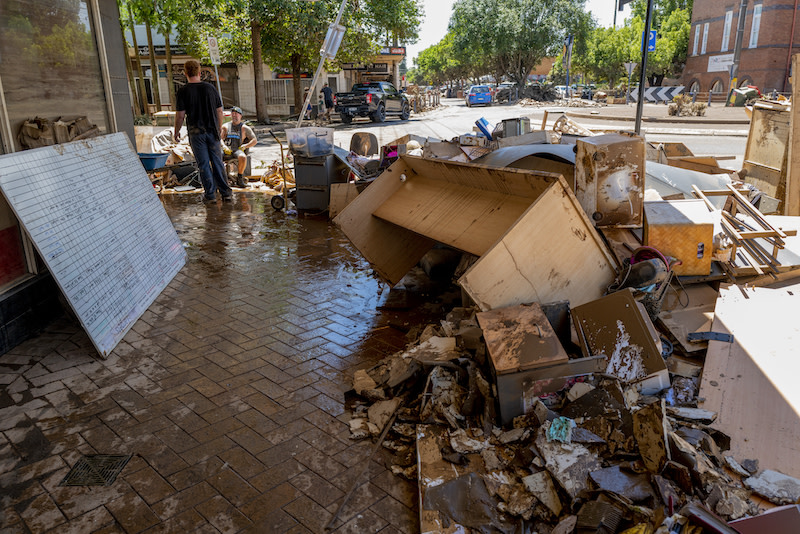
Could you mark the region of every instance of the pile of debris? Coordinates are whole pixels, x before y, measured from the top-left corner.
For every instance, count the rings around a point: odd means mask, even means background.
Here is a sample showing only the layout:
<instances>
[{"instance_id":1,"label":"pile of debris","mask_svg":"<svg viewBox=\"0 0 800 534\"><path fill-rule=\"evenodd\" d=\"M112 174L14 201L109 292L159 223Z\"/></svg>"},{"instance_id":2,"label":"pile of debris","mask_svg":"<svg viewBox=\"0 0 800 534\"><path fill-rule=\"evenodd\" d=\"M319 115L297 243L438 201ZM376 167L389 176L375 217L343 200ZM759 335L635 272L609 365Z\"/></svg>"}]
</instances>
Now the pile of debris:
<instances>
[{"instance_id":1,"label":"pile of debris","mask_svg":"<svg viewBox=\"0 0 800 534\"><path fill-rule=\"evenodd\" d=\"M39 117L32 119L25 120L20 127L17 139L22 149L31 149L95 137L101 134L98 126L91 123L85 115L72 118L59 118L54 121Z\"/></svg>"},{"instance_id":2,"label":"pile of debris","mask_svg":"<svg viewBox=\"0 0 800 534\"><path fill-rule=\"evenodd\" d=\"M707 108L707 104L703 102L693 102L692 96L686 95L678 95L673 98L673 101L668 104L668 115L673 116L704 116Z\"/></svg>"},{"instance_id":3,"label":"pile of debris","mask_svg":"<svg viewBox=\"0 0 800 534\"><path fill-rule=\"evenodd\" d=\"M520 100L520 104L527 107L550 107L554 106L582 108L597 107L602 107L606 104L600 102L586 99L579 99L575 98L571 99L555 99L552 101L541 101L534 99L525 98Z\"/></svg>"},{"instance_id":4,"label":"pile of debris","mask_svg":"<svg viewBox=\"0 0 800 534\"><path fill-rule=\"evenodd\" d=\"M350 428L352 439L383 438L382 446L395 454L394 474L419 480L422 532L585 532L617 532L636 527L643 533L696 521L711 528L710 532L727 532L724 522L758 514L759 506L750 498L753 491L778 504L791 504L800 498L800 481L770 470L759 471L757 459L737 459L727 453L731 437L709 426L716 414L697 408L698 377L674 375L672 385L659 396L642 394L641 379L633 374L635 357L622 364L602 359L580 369L576 359L561 360L560 366L573 361L570 377L556 378L552 355L540 348L557 346L557 333L536 304L495 313L455 307L439 325L428 325L412 346L355 375L352 392L356 395ZM531 352L538 349L541 356L536 373L518 371L516 378L503 372L511 367L532 369ZM642 348L631 342L611 356L629 358ZM507 419L505 429L495 423ZM522 399L513 398L522 389Z\"/></svg>"},{"instance_id":5,"label":"pile of debris","mask_svg":"<svg viewBox=\"0 0 800 534\"><path fill-rule=\"evenodd\" d=\"M434 98L435 95L430 91L427 91L425 87L421 87L414 85L408 87L405 93L408 97L411 108L413 109L415 113L419 113L432 110L438 107L439 98Z\"/></svg>"},{"instance_id":6,"label":"pile of debris","mask_svg":"<svg viewBox=\"0 0 800 534\"><path fill-rule=\"evenodd\" d=\"M428 326L411 347L354 376L353 439L375 438L397 454L395 472L419 480L422 532L700 532L729 532L777 513L758 515L764 508L800 500L800 468L793 461L800 424L795 408L800 402L786 366L793 365L797 343L781 344L800 335L792 317L774 312L798 306L800 265L799 217L767 216L758 207L778 205L733 170L720 168L717 159L696 157L681 144L651 145L632 133L595 134L563 115L551 131L531 131L527 119L510 119L493 128L481 119L477 135L466 134L450 141L425 140L421 158L403 153L343 209L334 220L382 279L395 286L418 264L433 272L436 262L430 255L446 249L462 259L451 275L460 288L463 302L439 324Z\"/></svg>"}]
</instances>

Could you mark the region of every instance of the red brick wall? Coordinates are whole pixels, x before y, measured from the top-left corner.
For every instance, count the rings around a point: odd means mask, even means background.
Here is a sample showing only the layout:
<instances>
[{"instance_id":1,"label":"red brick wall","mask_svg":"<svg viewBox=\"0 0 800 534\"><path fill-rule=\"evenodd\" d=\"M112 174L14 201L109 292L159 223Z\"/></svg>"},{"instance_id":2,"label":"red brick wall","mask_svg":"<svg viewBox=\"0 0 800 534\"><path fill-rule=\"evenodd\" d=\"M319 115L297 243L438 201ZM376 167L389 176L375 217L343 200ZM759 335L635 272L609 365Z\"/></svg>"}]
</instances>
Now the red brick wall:
<instances>
[{"instance_id":1,"label":"red brick wall","mask_svg":"<svg viewBox=\"0 0 800 534\"><path fill-rule=\"evenodd\" d=\"M794 0L748 0L739 73L739 82L746 80L765 91L777 90L783 91L794 6ZM726 92L729 88L729 72L707 72L710 56L733 53L738 25L739 1L695 0L693 10L687 62L681 82L689 88L693 81L700 81L700 91L708 91L715 80L721 80ZM757 48L748 48L751 30L754 4L762 4L761 20ZM729 10L734 11L727 51L721 51L725 14ZM800 53L800 13L798 13L795 29L793 52ZM709 23L709 30L706 54L701 54L704 23ZM695 33L695 27L699 24L700 30L697 56L693 56ZM790 87L787 82L785 91L789 91Z\"/></svg>"}]
</instances>

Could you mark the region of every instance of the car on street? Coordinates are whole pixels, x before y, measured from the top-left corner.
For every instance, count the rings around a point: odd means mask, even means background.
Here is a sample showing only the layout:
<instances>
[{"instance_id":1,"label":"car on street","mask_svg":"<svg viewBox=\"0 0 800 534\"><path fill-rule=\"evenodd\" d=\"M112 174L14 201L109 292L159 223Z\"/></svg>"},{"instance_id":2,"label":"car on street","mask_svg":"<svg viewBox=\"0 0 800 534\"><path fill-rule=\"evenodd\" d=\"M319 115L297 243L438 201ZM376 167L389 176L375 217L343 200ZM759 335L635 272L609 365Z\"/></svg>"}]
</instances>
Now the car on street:
<instances>
[{"instance_id":1,"label":"car on street","mask_svg":"<svg viewBox=\"0 0 800 534\"><path fill-rule=\"evenodd\" d=\"M336 93L334 98L335 110L339 114L343 123L350 124L355 116L368 117L374 122L380 123L384 121L387 115L398 115L401 120L408 120L410 113L410 104L406 94L397 90L390 82L376 82L358 83L354 84L350 92Z\"/></svg>"},{"instance_id":2,"label":"car on street","mask_svg":"<svg viewBox=\"0 0 800 534\"><path fill-rule=\"evenodd\" d=\"M492 95L491 88L487 85L472 85L470 88L465 98L467 107L470 107L477 104L482 104L490 107L492 103Z\"/></svg>"}]
</instances>

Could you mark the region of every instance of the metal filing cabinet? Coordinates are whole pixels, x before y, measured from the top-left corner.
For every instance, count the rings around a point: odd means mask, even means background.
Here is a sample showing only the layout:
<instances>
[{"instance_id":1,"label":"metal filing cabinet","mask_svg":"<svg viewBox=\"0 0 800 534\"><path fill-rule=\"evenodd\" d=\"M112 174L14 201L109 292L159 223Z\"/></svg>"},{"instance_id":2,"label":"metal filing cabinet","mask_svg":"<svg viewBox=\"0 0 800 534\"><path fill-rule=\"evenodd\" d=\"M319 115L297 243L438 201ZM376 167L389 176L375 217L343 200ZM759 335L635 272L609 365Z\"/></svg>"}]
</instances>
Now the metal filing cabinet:
<instances>
[{"instance_id":1,"label":"metal filing cabinet","mask_svg":"<svg viewBox=\"0 0 800 534\"><path fill-rule=\"evenodd\" d=\"M575 193L581 205L597 227L637 228L642 226L645 170L645 144L643 138L631 133L621 132L577 139L576 146Z\"/></svg>"},{"instance_id":2,"label":"metal filing cabinet","mask_svg":"<svg viewBox=\"0 0 800 534\"><path fill-rule=\"evenodd\" d=\"M345 181L341 176L344 166L334 154L317 157L309 157L295 156L296 207L300 210L315 210L322 211L328 209L331 183Z\"/></svg>"}]
</instances>

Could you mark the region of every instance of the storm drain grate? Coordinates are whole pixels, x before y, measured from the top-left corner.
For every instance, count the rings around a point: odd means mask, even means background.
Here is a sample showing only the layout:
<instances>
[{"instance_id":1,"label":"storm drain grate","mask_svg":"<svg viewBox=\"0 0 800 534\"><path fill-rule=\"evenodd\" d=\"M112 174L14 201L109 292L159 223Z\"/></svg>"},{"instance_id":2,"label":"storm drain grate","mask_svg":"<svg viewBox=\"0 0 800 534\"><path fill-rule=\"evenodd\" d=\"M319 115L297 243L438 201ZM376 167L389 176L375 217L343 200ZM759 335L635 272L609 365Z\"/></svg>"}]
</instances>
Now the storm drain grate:
<instances>
[{"instance_id":1,"label":"storm drain grate","mask_svg":"<svg viewBox=\"0 0 800 534\"><path fill-rule=\"evenodd\" d=\"M99 454L83 456L66 475L59 485L62 486L110 486L127 463L131 459L132 455L105 455Z\"/></svg>"}]
</instances>

